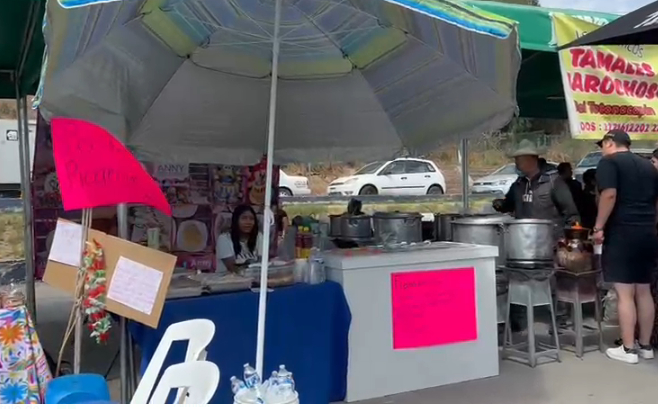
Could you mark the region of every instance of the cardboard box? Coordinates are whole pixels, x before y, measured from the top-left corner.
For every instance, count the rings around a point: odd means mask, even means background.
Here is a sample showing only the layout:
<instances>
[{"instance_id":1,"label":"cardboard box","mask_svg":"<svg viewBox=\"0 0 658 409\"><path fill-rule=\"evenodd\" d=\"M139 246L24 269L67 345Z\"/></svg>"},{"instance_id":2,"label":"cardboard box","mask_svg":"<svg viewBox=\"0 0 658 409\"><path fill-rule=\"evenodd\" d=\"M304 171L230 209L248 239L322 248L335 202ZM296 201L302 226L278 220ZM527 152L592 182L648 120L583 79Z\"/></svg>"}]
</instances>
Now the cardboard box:
<instances>
[{"instance_id":1,"label":"cardboard box","mask_svg":"<svg viewBox=\"0 0 658 409\"><path fill-rule=\"evenodd\" d=\"M112 278L119 258L123 257L159 271L163 274L151 313L147 314L111 299L106 299L106 310L141 323L153 328L157 328L164 304L173 272L176 262L176 257L170 254L148 248L101 232L90 228L88 232L88 240L95 240L103 247L106 265L107 285L108 290L112 283ZM54 261L48 260L44 277L44 281L54 287L74 295L78 268ZM63 219L59 219L59 222L72 223Z\"/></svg>"}]
</instances>

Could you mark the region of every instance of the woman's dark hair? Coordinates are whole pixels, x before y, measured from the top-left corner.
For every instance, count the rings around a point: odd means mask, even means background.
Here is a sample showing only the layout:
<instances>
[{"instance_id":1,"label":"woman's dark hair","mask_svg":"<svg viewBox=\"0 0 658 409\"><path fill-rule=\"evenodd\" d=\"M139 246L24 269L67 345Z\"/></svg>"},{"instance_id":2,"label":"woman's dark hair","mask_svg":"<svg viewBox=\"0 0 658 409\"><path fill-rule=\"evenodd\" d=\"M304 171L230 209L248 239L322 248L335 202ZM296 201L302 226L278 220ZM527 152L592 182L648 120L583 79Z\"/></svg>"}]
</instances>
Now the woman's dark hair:
<instances>
[{"instance_id":1,"label":"woman's dark hair","mask_svg":"<svg viewBox=\"0 0 658 409\"><path fill-rule=\"evenodd\" d=\"M570 163L566 162L563 162L558 165L557 170L558 174L561 175L570 170L572 170L572 167Z\"/></svg>"},{"instance_id":2,"label":"woman's dark hair","mask_svg":"<svg viewBox=\"0 0 658 409\"><path fill-rule=\"evenodd\" d=\"M583 181L586 185L593 184L596 182L596 169L588 169L583 175Z\"/></svg>"},{"instance_id":3,"label":"woman's dark hair","mask_svg":"<svg viewBox=\"0 0 658 409\"><path fill-rule=\"evenodd\" d=\"M656 148L652 153L653 158L654 158L658 159L658 148Z\"/></svg>"},{"instance_id":4,"label":"woman's dark hair","mask_svg":"<svg viewBox=\"0 0 658 409\"><path fill-rule=\"evenodd\" d=\"M254 217L254 224L247 241L247 248L253 253L256 248L259 228L257 215L251 206L242 204L236 207L232 214L231 229L230 233L236 258L240 253L242 249L240 241L241 232L239 226L239 220L242 214L249 211Z\"/></svg>"}]
</instances>

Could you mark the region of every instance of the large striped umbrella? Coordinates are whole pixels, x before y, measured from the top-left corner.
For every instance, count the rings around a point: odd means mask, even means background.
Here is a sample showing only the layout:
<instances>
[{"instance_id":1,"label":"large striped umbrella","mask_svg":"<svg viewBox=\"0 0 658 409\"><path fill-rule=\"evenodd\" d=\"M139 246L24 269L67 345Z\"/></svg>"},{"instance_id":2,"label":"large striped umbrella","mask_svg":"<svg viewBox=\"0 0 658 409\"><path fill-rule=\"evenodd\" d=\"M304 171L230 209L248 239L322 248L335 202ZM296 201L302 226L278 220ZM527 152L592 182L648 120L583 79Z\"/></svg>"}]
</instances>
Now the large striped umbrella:
<instances>
[{"instance_id":1,"label":"large striped umbrella","mask_svg":"<svg viewBox=\"0 0 658 409\"><path fill-rule=\"evenodd\" d=\"M456 2L441 0L281 0L278 41L278 80L275 162L338 160L373 160L394 155L404 147L415 154L435 147L440 140L473 136L505 125L516 111L515 89L520 60L514 23ZM262 156L266 143L273 60L275 21L275 0L126 0L66 9L54 0L48 3L46 27L47 61L40 94L40 108L49 116L68 116L88 120L106 128L144 156L158 159L233 164L255 164ZM59 0L65 6L81 6L97 0Z\"/></svg>"},{"instance_id":2,"label":"large striped umbrella","mask_svg":"<svg viewBox=\"0 0 658 409\"><path fill-rule=\"evenodd\" d=\"M38 101L46 117L63 116L85 119L106 128L147 159L249 165L259 160L267 147L267 154L274 162L379 159L397 154L404 148L413 153L433 148L442 140L472 136L504 126L516 112L515 89L520 60L515 23L455 1L439 0L125 0L119 1L61 0L49 2L44 26L47 54ZM266 291L261 291L257 369L262 373L264 321ZM266 203L270 203L272 160L268 160ZM268 248L270 223L265 223L263 248ZM266 277L267 255L265 251L261 277Z\"/></svg>"}]
</instances>

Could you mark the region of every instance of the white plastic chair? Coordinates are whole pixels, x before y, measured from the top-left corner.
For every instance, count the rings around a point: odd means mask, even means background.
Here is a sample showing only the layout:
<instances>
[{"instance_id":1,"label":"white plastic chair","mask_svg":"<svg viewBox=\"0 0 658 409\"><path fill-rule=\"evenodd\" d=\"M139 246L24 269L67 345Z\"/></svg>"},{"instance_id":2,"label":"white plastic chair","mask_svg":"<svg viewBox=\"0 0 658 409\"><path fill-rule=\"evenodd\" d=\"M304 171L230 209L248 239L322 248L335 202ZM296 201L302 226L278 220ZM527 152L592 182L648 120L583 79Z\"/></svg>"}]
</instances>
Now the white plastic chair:
<instances>
[{"instance_id":1,"label":"white plastic chair","mask_svg":"<svg viewBox=\"0 0 658 409\"><path fill-rule=\"evenodd\" d=\"M199 361L205 361L207 354L205 350L213 338L215 331L215 326L212 321L205 319L194 319L173 324L168 327L163 336L147 368L142 377L131 401L131 404L147 404L154 388L159 374L168 352L171 346L174 341L189 341L189 342L184 362ZM185 396L179 389L175 402L180 403L184 400Z\"/></svg>"},{"instance_id":2,"label":"white plastic chair","mask_svg":"<svg viewBox=\"0 0 658 409\"><path fill-rule=\"evenodd\" d=\"M220 379L220 372L218 367L214 363L207 361L191 361L173 365L166 369L155 390L151 399L150 404L165 404L171 389L178 389L178 395L184 390L186 393L185 404L206 404L211 400L215 393Z\"/></svg>"}]
</instances>

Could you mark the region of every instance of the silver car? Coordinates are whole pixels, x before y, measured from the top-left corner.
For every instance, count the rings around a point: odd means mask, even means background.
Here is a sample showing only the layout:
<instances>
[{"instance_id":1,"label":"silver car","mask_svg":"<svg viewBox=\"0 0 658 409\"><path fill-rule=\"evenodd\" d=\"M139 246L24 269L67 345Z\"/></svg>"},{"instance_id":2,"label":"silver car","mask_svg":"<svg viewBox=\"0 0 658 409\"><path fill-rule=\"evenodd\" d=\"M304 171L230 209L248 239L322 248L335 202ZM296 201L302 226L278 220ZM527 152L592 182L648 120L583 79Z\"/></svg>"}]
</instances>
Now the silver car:
<instances>
[{"instance_id":1,"label":"silver car","mask_svg":"<svg viewBox=\"0 0 658 409\"><path fill-rule=\"evenodd\" d=\"M583 175L587 170L592 169L596 169L597 166L602 157L601 151L593 151L584 156L577 165L574 171L574 178L583 184ZM631 149L632 152L637 154L649 160L652 156L653 149L647 149L639 148L637 149Z\"/></svg>"},{"instance_id":2,"label":"silver car","mask_svg":"<svg viewBox=\"0 0 658 409\"><path fill-rule=\"evenodd\" d=\"M471 188L471 192L475 194L486 194L503 195L507 193L511 186L519 176L515 163L511 163L503 166L489 175L476 180ZM554 168L558 165L552 162L547 162L549 168Z\"/></svg>"}]
</instances>

